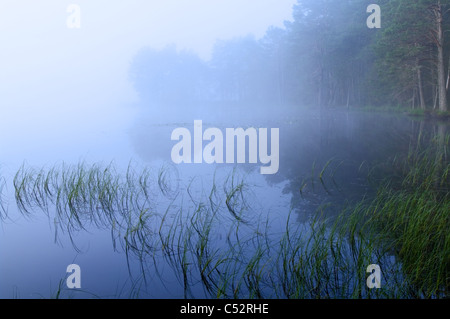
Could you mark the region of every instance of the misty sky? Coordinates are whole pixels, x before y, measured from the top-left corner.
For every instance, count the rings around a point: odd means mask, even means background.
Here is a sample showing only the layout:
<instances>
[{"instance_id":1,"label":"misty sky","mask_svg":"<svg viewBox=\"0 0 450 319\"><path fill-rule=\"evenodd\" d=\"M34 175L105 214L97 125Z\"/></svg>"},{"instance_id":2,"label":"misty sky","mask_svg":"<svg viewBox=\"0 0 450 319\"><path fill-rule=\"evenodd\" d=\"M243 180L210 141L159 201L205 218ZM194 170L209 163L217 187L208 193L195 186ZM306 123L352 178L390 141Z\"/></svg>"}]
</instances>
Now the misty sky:
<instances>
[{"instance_id":1,"label":"misty sky","mask_svg":"<svg viewBox=\"0 0 450 319\"><path fill-rule=\"evenodd\" d=\"M215 40L252 34L257 38L262 37L269 26L283 26L283 20L291 20L291 11L295 0L141 0L68 0L0 0L0 105L1 109L0 133L3 137L1 147L5 142L5 135L13 134L17 137L30 138L30 131L35 136L51 129L47 135L70 129L81 129L98 125L113 125L125 117L115 115L116 106L131 103L137 98L128 80L128 68L132 58L140 48L147 46L159 48L174 42L178 48L192 50L207 60ZM68 29L66 22L68 17L67 8L73 2L81 7L81 29Z\"/></svg>"}]
</instances>

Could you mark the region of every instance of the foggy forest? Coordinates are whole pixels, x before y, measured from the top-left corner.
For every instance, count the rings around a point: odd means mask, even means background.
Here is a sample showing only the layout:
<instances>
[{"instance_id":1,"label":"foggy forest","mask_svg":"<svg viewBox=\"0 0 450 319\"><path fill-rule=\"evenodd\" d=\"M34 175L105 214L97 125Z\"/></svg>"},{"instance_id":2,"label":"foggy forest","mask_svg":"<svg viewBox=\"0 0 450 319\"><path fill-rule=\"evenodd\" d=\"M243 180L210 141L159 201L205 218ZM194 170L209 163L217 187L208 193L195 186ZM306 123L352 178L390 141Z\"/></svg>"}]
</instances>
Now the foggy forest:
<instances>
[{"instance_id":1,"label":"foggy forest","mask_svg":"<svg viewBox=\"0 0 450 319\"><path fill-rule=\"evenodd\" d=\"M0 0L0 233L0 299L148 299L170 319L191 314L213 317L236 314L276 315L300 309L299 303L270 304L270 300L415 299L449 299L450 279L450 0L201 0L129 1L45 0L29 2Z\"/></svg>"}]
</instances>

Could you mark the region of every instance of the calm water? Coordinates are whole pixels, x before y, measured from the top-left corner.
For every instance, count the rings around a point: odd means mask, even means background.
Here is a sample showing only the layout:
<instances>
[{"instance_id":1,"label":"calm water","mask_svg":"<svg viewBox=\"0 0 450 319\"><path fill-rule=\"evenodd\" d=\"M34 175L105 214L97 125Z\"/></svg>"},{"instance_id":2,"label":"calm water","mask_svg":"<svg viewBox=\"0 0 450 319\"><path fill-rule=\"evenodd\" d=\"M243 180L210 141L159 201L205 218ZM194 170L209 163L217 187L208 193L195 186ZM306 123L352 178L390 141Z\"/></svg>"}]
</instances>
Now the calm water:
<instances>
[{"instance_id":1,"label":"calm water","mask_svg":"<svg viewBox=\"0 0 450 319\"><path fill-rule=\"evenodd\" d=\"M59 126L53 131L47 125L43 134L38 128L33 132L3 136L1 142L0 174L4 179L3 202L7 209L7 216L1 221L0 240L0 298L47 298L55 296L60 282L67 277L66 268L72 262L81 266L81 290L67 290L63 280L63 297L128 297L139 291L139 298L182 298L185 292L177 271L159 257L139 259L137 254L124 249L122 233L112 231L113 225L109 223L85 223L85 229L72 231L59 224L65 221L55 219L55 208L50 206L47 214L37 207L28 215L22 214L15 204L13 177L21 166L37 169L49 169L55 165L76 165L81 162L106 166L113 162L118 174L124 175L128 167L149 168L152 197L151 209L155 217L149 221L157 231L163 215L167 213L167 225L179 222L176 218L178 212L192 212L203 202L210 205L211 190L215 188L214 201L219 206L223 218L211 237L219 249L225 244L234 221L226 206L227 192L244 180L245 186L240 194L244 196L237 205L242 218L248 221L246 232L252 232L259 220L269 220L271 234L282 232L291 212L290 223L304 223L308 233L307 221L319 207L331 202L325 213L330 215L337 214L346 205L371 195L373 191L367 178L369 170L375 166L388 171L386 164L396 156L405 155L421 134L431 136L448 132L448 126L415 120L402 116L336 111L307 111L270 116L256 112L246 118L240 117L238 109L205 118L199 115L176 116L176 112L165 118L157 118L150 113L137 110L123 113L122 120L102 121L97 125L77 129L77 125ZM225 128L280 128L279 172L273 175L260 175L260 164L173 164L170 156L172 147L177 143L170 140L171 132L178 127L184 127L193 132L194 119L203 120L203 128L216 127L225 132ZM204 290L194 285L192 294L200 297L205 296ZM324 168L322 182L318 177Z\"/></svg>"}]
</instances>

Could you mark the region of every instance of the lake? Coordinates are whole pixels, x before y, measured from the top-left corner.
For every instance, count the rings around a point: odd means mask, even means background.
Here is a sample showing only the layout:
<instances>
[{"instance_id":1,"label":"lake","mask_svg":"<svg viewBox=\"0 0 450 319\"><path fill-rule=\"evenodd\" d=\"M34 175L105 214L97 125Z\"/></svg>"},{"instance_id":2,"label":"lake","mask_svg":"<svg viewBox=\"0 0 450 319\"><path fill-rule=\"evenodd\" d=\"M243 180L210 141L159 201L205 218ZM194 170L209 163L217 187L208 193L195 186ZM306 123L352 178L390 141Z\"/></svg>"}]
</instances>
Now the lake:
<instances>
[{"instance_id":1,"label":"lake","mask_svg":"<svg viewBox=\"0 0 450 319\"><path fill-rule=\"evenodd\" d=\"M129 109L119 109L114 120L101 120L96 124L78 127L77 123L45 125L41 132L38 125L19 134L2 135L0 164L2 215L0 237L0 298L7 298L160 298L209 297L234 290L246 297L253 280L266 283L254 297L275 296L267 283L275 283L278 277L269 271L256 278L242 276L248 267L259 263L278 264L277 250L288 227L294 227L306 239L315 232L311 222L319 211L331 220L345 209L375 195L377 182L393 173L392 161L406 156L419 139L429 140L449 132L449 124L414 119L400 114L369 113L341 110L258 111L258 107L242 116L238 108L225 109L220 112L197 110L197 114L171 108L165 116L156 116L150 111L139 108ZM182 127L194 132L194 120L202 120L204 129L213 127L225 132L227 128L279 128L279 168L276 174L260 174L261 163L249 163L247 150L246 163L236 164L174 164L171 157L171 150L177 142L170 139L174 129ZM81 270L81 289L69 289L66 284L67 268L71 264L78 264ZM225 288L229 281L237 284Z\"/></svg>"}]
</instances>

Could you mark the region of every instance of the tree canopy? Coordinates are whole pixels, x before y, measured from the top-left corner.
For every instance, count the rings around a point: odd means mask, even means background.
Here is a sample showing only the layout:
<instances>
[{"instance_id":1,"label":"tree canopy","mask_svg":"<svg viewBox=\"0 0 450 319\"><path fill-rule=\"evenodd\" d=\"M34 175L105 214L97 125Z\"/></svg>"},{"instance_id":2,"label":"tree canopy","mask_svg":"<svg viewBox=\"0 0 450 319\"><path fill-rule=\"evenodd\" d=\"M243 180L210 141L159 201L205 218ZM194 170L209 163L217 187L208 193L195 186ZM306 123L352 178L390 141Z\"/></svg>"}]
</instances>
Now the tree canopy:
<instances>
[{"instance_id":1,"label":"tree canopy","mask_svg":"<svg viewBox=\"0 0 450 319\"><path fill-rule=\"evenodd\" d=\"M158 104L167 103L220 101L246 104L253 103L277 105L327 107L392 106L408 106L412 108L448 110L448 102L450 42L448 30L450 25L450 0L378 0L381 11L381 28L369 28L366 21L370 14L366 10L373 0L298 0L292 11L292 21L286 22L284 28L270 27L263 38L257 39L251 36L218 41L215 46L210 61L203 61L193 53L177 50L174 46L159 51L145 48L134 59L131 69L131 76L136 89L144 100Z\"/></svg>"}]
</instances>

